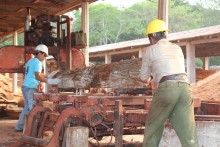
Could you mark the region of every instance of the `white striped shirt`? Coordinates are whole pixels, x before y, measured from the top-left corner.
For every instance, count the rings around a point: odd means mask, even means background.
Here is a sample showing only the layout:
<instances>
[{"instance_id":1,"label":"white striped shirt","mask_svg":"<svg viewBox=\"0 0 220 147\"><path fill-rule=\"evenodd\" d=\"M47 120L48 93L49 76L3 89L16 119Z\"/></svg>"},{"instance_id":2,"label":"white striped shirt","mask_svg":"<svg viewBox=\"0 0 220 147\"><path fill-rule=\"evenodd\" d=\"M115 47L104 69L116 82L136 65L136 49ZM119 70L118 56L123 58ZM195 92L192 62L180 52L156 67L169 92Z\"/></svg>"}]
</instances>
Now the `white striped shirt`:
<instances>
[{"instance_id":1,"label":"white striped shirt","mask_svg":"<svg viewBox=\"0 0 220 147\"><path fill-rule=\"evenodd\" d=\"M155 44L148 47L143 50L142 59L142 64L140 73L140 77L142 81L148 81L146 80L150 77L151 73L152 75L157 86L158 86L159 82L163 76L171 75L174 74L185 73L184 58L181 48L177 45L168 41L167 39L161 39Z\"/></svg>"}]
</instances>

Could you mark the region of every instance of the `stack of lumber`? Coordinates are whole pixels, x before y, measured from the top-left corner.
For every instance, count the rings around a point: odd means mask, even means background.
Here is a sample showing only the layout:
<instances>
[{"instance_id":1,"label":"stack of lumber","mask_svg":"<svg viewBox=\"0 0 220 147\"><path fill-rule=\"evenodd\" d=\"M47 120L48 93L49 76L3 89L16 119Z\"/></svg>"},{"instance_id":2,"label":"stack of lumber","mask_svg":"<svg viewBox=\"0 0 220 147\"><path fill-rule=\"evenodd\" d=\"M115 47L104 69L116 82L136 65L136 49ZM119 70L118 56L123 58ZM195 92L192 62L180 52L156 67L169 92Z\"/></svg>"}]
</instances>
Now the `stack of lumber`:
<instances>
[{"instance_id":1,"label":"stack of lumber","mask_svg":"<svg viewBox=\"0 0 220 147\"><path fill-rule=\"evenodd\" d=\"M11 78L7 78L7 77L1 74L0 75L0 102L1 106L4 106L4 104L13 103L19 103L21 98L20 99L21 95L21 89L22 88L18 87L18 93L16 95L12 93L12 80Z\"/></svg>"}]
</instances>

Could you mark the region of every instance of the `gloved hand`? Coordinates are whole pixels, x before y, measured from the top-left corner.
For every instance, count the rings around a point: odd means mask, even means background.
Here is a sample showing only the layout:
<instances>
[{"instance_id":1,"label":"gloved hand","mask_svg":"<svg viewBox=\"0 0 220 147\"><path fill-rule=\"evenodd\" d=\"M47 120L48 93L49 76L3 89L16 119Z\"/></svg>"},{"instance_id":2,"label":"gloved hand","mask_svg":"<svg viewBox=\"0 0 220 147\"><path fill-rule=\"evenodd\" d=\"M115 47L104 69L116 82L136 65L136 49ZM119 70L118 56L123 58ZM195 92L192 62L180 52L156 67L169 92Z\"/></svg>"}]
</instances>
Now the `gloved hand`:
<instances>
[{"instance_id":1,"label":"gloved hand","mask_svg":"<svg viewBox=\"0 0 220 147\"><path fill-rule=\"evenodd\" d=\"M47 78L50 79L52 79L54 75L55 76L59 71L60 70L56 70L54 71L53 71L49 74L48 74Z\"/></svg>"},{"instance_id":2,"label":"gloved hand","mask_svg":"<svg viewBox=\"0 0 220 147\"><path fill-rule=\"evenodd\" d=\"M53 78L55 79L47 79L47 83L53 85L58 85L61 81L61 79L57 78Z\"/></svg>"}]
</instances>

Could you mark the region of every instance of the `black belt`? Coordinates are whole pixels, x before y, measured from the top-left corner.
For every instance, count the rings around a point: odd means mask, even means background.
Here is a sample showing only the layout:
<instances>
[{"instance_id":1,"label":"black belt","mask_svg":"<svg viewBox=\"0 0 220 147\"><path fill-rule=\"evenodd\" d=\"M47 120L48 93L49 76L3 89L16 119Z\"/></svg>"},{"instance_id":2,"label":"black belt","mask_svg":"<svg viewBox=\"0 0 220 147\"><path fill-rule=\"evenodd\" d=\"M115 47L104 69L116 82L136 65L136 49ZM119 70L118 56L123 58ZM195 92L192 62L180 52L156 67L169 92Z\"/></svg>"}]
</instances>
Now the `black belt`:
<instances>
[{"instance_id":1,"label":"black belt","mask_svg":"<svg viewBox=\"0 0 220 147\"><path fill-rule=\"evenodd\" d=\"M187 78L186 74L172 74L174 75L163 76L161 80L158 82L161 83L168 80L177 80L186 81L187 79Z\"/></svg>"}]
</instances>

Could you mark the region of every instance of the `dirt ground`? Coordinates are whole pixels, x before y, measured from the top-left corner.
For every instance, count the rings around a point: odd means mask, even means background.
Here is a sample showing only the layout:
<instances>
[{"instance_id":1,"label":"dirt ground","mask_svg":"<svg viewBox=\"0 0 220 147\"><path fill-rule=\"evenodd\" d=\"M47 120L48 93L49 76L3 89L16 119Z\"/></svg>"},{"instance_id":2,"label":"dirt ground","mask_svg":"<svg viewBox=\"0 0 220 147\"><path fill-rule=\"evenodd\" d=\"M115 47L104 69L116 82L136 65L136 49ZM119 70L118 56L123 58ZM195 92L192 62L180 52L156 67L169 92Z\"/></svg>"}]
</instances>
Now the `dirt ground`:
<instances>
[{"instance_id":1,"label":"dirt ground","mask_svg":"<svg viewBox=\"0 0 220 147\"><path fill-rule=\"evenodd\" d=\"M15 126L17 122L17 119L14 118L4 117L0 115L0 137L1 135L0 140L0 147L6 147L12 143L16 142L22 135L22 133L20 132L15 132Z\"/></svg>"}]
</instances>

